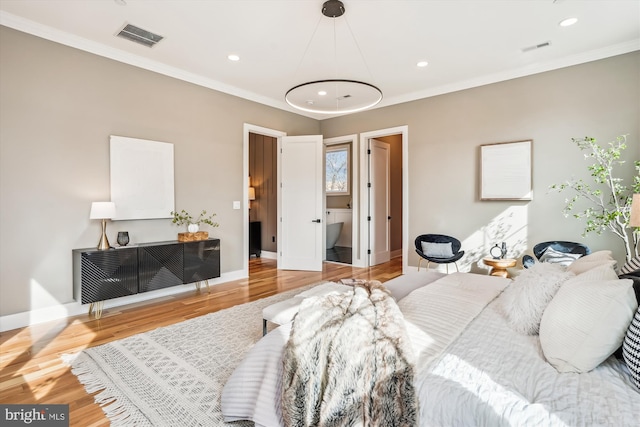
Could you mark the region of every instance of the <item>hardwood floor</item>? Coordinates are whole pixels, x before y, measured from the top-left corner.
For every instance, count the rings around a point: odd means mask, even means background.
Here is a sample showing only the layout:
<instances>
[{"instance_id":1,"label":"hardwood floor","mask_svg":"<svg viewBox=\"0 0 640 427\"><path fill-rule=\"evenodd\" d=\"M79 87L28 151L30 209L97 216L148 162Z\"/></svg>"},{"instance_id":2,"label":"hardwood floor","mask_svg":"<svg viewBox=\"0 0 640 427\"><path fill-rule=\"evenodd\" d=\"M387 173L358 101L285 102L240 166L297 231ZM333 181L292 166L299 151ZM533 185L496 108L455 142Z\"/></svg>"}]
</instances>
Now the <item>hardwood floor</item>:
<instances>
[{"instance_id":1,"label":"hardwood floor","mask_svg":"<svg viewBox=\"0 0 640 427\"><path fill-rule=\"evenodd\" d=\"M212 286L209 294L206 288L152 301L105 310L101 319L95 320L83 315L0 333L0 404L69 404L71 426L108 426L109 422L102 410L61 360L60 355L77 351L233 306L324 280L335 280L352 277L384 282L401 274L402 260L399 256L387 263L365 269L352 267L346 264L324 263L323 272L290 271L276 270L276 260L252 258L250 262L250 278Z\"/></svg>"}]
</instances>

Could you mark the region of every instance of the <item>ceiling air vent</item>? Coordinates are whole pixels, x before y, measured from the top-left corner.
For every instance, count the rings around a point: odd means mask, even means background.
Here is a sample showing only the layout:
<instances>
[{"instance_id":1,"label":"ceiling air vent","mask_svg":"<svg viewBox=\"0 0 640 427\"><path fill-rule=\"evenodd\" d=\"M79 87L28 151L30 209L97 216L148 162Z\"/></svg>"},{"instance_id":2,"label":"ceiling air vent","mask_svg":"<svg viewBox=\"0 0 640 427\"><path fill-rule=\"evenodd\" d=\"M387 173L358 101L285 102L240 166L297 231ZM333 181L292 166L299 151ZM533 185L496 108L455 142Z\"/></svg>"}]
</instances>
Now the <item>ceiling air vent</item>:
<instances>
[{"instance_id":1,"label":"ceiling air vent","mask_svg":"<svg viewBox=\"0 0 640 427\"><path fill-rule=\"evenodd\" d=\"M117 35L118 36L140 44L144 45L148 47L152 47L163 39L163 36L158 35L143 29L127 23Z\"/></svg>"},{"instance_id":2,"label":"ceiling air vent","mask_svg":"<svg viewBox=\"0 0 640 427\"><path fill-rule=\"evenodd\" d=\"M539 44L523 48L520 50L524 53L528 52L542 48L548 47L552 44L551 43L549 40L548 42L544 42Z\"/></svg>"}]
</instances>

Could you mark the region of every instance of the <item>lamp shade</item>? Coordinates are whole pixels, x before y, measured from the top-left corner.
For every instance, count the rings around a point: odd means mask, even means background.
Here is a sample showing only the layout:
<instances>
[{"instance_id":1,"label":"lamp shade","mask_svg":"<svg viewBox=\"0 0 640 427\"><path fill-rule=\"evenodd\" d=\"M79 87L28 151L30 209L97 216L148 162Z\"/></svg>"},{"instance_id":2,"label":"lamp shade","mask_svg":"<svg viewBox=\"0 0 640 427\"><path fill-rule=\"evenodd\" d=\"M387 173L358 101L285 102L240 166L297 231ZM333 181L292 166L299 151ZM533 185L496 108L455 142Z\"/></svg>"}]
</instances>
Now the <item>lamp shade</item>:
<instances>
[{"instance_id":1,"label":"lamp shade","mask_svg":"<svg viewBox=\"0 0 640 427\"><path fill-rule=\"evenodd\" d=\"M251 202L251 200L255 200L255 188L253 187L249 187L248 190L248 198Z\"/></svg>"},{"instance_id":2,"label":"lamp shade","mask_svg":"<svg viewBox=\"0 0 640 427\"><path fill-rule=\"evenodd\" d=\"M632 227L640 227L640 194L634 194L632 199L630 219L629 225Z\"/></svg>"},{"instance_id":3,"label":"lamp shade","mask_svg":"<svg viewBox=\"0 0 640 427\"><path fill-rule=\"evenodd\" d=\"M113 219L116 215L116 208L114 202L93 202L91 208L90 219Z\"/></svg>"}]
</instances>

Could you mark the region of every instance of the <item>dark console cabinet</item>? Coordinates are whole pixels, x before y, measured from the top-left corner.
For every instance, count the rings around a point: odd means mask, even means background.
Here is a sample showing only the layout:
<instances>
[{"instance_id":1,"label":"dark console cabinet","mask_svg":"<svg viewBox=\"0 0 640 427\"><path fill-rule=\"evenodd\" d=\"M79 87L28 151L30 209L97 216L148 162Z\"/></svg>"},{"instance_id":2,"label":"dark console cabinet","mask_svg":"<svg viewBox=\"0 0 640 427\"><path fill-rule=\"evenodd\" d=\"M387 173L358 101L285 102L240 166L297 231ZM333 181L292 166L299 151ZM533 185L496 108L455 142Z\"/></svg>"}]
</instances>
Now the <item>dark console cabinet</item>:
<instances>
[{"instance_id":1,"label":"dark console cabinet","mask_svg":"<svg viewBox=\"0 0 640 427\"><path fill-rule=\"evenodd\" d=\"M175 241L144 244L107 250L87 249L73 249L73 264L74 298L84 304L93 303L119 297L220 277L220 239L209 239L195 242L179 242Z\"/></svg>"},{"instance_id":2,"label":"dark console cabinet","mask_svg":"<svg viewBox=\"0 0 640 427\"><path fill-rule=\"evenodd\" d=\"M112 251L94 250L73 250L74 280L74 298L84 304L130 295L138 293L138 248L124 248ZM81 283L81 294L75 287Z\"/></svg>"},{"instance_id":3,"label":"dark console cabinet","mask_svg":"<svg viewBox=\"0 0 640 427\"><path fill-rule=\"evenodd\" d=\"M255 255L260 258L262 245L261 238L261 221L253 221L249 223L249 256Z\"/></svg>"},{"instance_id":4,"label":"dark console cabinet","mask_svg":"<svg viewBox=\"0 0 640 427\"><path fill-rule=\"evenodd\" d=\"M189 283L201 281L210 278L220 276L220 243L219 239L184 243L184 262L183 279L184 283Z\"/></svg>"},{"instance_id":5,"label":"dark console cabinet","mask_svg":"<svg viewBox=\"0 0 640 427\"><path fill-rule=\"evenodd\" d=\"M138 249L138 268L139 292L145 292L164 288L183 284L184 271L184 244L160 244L148 246L140 246Z\"/></svg>"}]
</instances>

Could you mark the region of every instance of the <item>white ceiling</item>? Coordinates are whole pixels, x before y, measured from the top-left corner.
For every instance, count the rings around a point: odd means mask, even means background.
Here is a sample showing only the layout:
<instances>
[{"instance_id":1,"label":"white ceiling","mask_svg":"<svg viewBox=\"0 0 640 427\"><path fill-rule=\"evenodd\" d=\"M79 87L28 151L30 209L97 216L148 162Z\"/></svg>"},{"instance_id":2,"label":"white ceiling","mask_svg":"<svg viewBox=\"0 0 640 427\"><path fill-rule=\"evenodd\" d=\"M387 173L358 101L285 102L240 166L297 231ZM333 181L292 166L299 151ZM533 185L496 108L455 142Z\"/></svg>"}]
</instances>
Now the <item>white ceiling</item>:
<instances>
[{"instance_id":1,"label":"white ceiling","mask_svg":"<svg viewBox=\"0 0 640 427\"><path fill-rule=\"evenodd\" d=\"M591 61L640 49L640 0L343 0L346 12L343 17L332 19L321 15L322 0L0 0L0 24L81 49L285 110L294 111L283 99L287 90L305 81L340 78L366 81L380 88L384 95L380 107ZM114 36L126 22L164 36L157 46L149 48ZM569 17L579 18L572 27L560 27L558 22ZM526 52L521 49L551 42L549 47ZM239 54L241 61L233 62L226 59L229 54ZM430 63L426 68L418 68L415 64L423 59ZM304 112L306 116L322 119L328 117Z\"/></svg>"}]
</instances>

